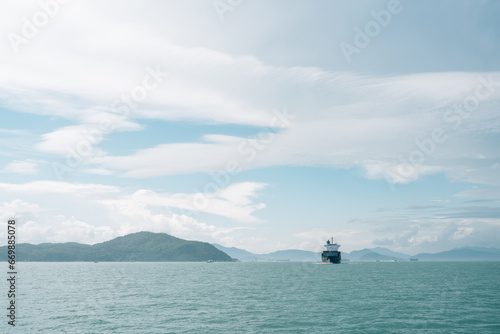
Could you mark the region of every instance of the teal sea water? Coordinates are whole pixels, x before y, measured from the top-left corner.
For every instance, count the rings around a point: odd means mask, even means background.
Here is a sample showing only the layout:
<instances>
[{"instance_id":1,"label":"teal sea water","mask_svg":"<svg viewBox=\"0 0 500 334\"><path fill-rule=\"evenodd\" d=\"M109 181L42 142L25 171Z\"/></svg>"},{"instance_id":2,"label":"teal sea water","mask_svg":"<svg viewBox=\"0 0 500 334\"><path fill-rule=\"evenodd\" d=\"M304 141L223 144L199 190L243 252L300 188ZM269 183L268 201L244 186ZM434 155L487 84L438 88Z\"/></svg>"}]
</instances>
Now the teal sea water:
<instances>
[{"instance_id":1,"label":"teal sea water","mask_svg":"<svg viewBox=\"0 0 500 334\"><path fill-rule=\"evenodd\" d=\"M306 263L18 263L17 327L13 329L7 326L7 316L0 326L0 333L500 333L500 262L434 262L360 263L353 262L339 265L329 265ZM7 297L3 297L3 309L6 316ZM8 290L4 282L4 292Z\"/></svg>"}]
</instances>

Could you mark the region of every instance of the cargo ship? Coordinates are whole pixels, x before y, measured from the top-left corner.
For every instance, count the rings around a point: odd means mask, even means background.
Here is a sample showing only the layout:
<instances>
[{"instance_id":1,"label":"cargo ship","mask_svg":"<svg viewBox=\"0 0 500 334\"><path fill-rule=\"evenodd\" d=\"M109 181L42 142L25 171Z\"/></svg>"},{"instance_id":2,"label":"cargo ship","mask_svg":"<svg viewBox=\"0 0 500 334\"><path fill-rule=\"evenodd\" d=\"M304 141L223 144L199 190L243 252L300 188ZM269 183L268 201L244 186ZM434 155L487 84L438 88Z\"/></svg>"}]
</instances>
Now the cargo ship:
<instances>
[{"instance_id":1,"label":"cargo ship","mask_svg":"<svg viewBox=\"0 0 500 334\"><path fill-rule=\"evenodd\" d=\"M332 237L330 242L330 240L327 240L325 247L327 249L323 251L321 255L322 257L322 262L325 263L329 263L340 264L341 262L341 252L338 250L340 246L339 244L333 242L333 238Z\"/></svg>"}]
</instances>

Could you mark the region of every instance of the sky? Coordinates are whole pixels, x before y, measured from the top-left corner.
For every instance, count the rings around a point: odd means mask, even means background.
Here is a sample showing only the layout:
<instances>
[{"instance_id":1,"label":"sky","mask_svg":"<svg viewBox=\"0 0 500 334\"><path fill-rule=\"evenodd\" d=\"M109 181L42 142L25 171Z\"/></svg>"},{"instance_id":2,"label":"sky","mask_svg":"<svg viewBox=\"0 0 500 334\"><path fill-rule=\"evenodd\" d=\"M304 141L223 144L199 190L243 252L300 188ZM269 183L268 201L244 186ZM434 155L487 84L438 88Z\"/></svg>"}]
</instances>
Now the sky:
<instances>
[{"instance_id":1,"label":"sky","mask_svg":"<svg viewBox=\"0 0 500 334\"><path fill-rule=\"evenodd\" d=\"M390 1L220 0L146 1L139 2L58 0L22 1L7 0L0 3L0 195L1 245L6 244L7 219L16 218L18 242L77 242L93 244L138 231L164 232L187 240L197 240L264 253L285 249L321 251L326 239L333 236L344 252L380 246L409 254L442 251L465 246L492 247L500 245L500 125L500 1Z\"/></svg>"}]
</instances>

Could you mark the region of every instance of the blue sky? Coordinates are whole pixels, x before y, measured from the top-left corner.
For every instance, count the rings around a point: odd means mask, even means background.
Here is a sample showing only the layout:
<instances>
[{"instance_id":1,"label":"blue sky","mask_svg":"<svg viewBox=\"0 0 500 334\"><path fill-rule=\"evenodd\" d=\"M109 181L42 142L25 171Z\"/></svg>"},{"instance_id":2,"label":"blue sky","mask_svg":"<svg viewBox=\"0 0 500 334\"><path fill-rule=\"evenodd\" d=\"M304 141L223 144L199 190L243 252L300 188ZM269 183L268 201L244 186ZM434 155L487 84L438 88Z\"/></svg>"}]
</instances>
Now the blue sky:
<instances>
[{"instance_id":1,"label":"blue sky","mask_svg":"<svg viewBox=\"0 0 500 334\"><path fill-rule=\"evenodd\" d=\"M34 243L76 241L91 244L141 230L169 233L178 237L219 243L261 253L290 248L320 251L325 239L333 235L345 251L380 246L408 253L435 252L463 246L497 247L500 233L500 136L499 5L496 1L314 1L175 1L134 3L55 1L3 2L0 17L1 51L0 72L0 213L2 220L17 216L21 241Z\"/></svg>"}]
</instances>

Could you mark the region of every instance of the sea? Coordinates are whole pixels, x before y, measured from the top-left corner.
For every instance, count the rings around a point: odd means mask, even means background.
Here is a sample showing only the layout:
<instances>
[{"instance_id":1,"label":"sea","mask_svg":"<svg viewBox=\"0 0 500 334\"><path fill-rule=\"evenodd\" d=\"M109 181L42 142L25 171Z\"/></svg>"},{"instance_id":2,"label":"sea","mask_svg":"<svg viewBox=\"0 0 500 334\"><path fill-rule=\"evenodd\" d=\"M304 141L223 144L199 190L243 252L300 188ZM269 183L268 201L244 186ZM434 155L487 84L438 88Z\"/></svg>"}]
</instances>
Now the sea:
<instances>
[{"instance_id":1,"label":"sea","mask_svg":"<svg viewBox=\"0 0 500 334\"><path fill-rule=\"evenodd\" d=\"M500 262L348 262L341 264L299 263L295 262L173 263L105 263L33 263L19 262L16 280L16 327L8 325L7 283L2 284L3 317L0 333L469 333L500 333Z\"/></svg>"}]
</instances>

